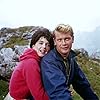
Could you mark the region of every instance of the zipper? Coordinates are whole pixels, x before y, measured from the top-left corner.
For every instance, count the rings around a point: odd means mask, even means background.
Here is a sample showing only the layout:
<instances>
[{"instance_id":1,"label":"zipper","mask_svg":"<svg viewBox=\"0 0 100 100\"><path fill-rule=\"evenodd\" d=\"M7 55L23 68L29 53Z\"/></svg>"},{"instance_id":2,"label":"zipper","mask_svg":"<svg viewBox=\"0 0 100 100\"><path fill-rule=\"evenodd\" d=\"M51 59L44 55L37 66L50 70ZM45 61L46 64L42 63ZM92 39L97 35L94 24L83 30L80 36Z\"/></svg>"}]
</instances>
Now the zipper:
<instances>
[{"instance_id":1,"label":"zipper","mask_svg":"<svg viewBox=\"0 0 100 100\"><path fill-rule=\"evenodd\" d=\"M66 71L67 79L66 83L67 85L69 80L71 69L71 62L68 66L67 63L64 59L63 63L64 61L65 68L69 67L68 71ZM66 70L67 70L67 69L66 68Z\"/></svg>"}]
</instances>

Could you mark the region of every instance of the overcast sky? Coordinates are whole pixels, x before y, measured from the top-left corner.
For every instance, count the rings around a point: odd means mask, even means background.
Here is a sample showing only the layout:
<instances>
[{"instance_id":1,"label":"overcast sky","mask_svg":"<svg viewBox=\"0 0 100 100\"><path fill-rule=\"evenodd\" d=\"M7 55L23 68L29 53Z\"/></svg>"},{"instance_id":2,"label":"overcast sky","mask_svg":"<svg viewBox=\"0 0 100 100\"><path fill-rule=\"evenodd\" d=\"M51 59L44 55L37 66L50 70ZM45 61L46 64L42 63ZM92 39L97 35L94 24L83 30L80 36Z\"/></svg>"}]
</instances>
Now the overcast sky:
<instances>
[{"instance_id":1,"label":"overcast sky","mask_svg":"<svg viewBox=\"0 0 100 100\"><path fill-rule=\"evenodd\" d=\"M94 33L93 32L96 28L96 27L100 26L100 0L0 0L0 28L5 27L15 28L23 26L41 26L49 28L51 30L53 30L56 26L56 25L60 23L69 24L73 27L74 33L77 33L75 37L75 39L76 47L80 47L79 48L83 47L83 48L91 46L90 47L90 49L95 45L93 41L90 43L91 45L87 45L88 40L87 39L87 37L91 37ZM84 37L84 33L80 33L84 31L88 32L92 32L93 33ZM100 44L98 47L98 42L96 48L100 48ZM96 38L88 38L88 39L92 39L96 40ZM98 34L98 37L100 37L100 34ZM82 39L83 38L85 39Z\"/></svg>"},{"instance_id":2,"label":"overcast sky","mask_svg":"<svg viewBox=\"0 0 100 100\"><path fill-rule=\"evenodd\" d=\"M74 31L89 31L93 30L96 26L100 25L100 12L99 14L100 6L100 0L0 0L0 28L5 27L16 27L29 25L36 26L43 26L51 29L52 30L57 24L62 23L69 24L73 27Z\"/></svg>"}]
</instances>

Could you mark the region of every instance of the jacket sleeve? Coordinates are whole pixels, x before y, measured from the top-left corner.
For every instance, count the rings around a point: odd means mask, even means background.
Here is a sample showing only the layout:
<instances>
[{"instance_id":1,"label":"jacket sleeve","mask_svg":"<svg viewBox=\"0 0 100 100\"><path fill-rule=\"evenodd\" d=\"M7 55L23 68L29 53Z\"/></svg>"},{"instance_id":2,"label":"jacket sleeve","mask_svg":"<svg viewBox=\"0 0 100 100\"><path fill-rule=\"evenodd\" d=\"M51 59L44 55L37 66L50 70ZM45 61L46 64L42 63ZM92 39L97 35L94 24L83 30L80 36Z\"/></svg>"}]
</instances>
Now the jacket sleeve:
<instances>
[{"instance_id":1,"label":"jacket sleeve","mask_svg":"<svg viewBox=\"0 0 100 100\"><path fill-rule=\"evenodd\" d=\"M24 75L26 79L26 83L32 95L35 100L48 100L48 97L43 87L43 84L41 78L40 67L37 61L32 59L29 59L28 62L27 60L25 64Z\"/></svg>"},{"instance_id":2,"label":"jacket sleeve","mask_svg":"<svg viewBox=\"0 0 100 100\"><path fill-rule=\"evenodd\" d=\"M93 91L90 86L89 82L86 77L85 75L79 67L79 66L75 61L75 67L74 65L75 69L74 73L75 71L74 77L75 75L74 79L73 84L72 82L73 87L78 94L85 100L99 100L97 96Z\"/></svg>"},{"instance_id":3,"label":"jacket sleeve","mask_svg":"<svg viewBox=\"0 0 100 100\"><path fill-rule=\"evenodd\" d=\"M48 95L49 95L50 100L72 100L71 95L70 97L70 93L67 88L66 83L66 79L62 71L58 68L56 64L52 63L55 61L52 62L52 61L45 60L47 59L42 59L41 63L41 67L43 80L44 86L46 90Z\"/></svg>"}]
</instances>

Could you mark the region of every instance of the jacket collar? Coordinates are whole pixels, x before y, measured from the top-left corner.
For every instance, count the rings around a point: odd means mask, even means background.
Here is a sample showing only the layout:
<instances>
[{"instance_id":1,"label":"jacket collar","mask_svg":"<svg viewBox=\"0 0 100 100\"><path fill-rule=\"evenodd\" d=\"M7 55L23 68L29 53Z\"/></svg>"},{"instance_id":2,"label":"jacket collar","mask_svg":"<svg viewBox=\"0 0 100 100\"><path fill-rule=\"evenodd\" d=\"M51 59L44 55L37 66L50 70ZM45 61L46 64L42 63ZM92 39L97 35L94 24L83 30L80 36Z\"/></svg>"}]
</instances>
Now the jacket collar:
<instances>
[{"instance_id":1,"label":"jacket collar","mask_svg":"<svg viewBox=\"0 0 100 100\"><path fill-rule=\"evenodd\" d=\"M63 60L62 56L60 54L55 47L53 50L55 53L56 59L59 60ZM74 57L78 55L72 50L71 50L69 54L68 59L74 58Z\"/></svg>"}]
</instances>

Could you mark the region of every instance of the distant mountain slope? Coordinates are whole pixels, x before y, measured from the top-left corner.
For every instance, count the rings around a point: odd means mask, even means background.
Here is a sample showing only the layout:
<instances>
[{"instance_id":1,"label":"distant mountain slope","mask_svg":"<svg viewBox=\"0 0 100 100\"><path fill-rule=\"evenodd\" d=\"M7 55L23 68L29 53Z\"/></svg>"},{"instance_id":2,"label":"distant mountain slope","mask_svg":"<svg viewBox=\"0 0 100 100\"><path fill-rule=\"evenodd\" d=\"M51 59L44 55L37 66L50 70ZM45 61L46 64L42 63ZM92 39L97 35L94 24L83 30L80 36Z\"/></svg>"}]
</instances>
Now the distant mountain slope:
<instances>
[{"instance_id":1,"label":"distant mountain slope","mask_svg":"<svg viewBox=\"0 0 100 100\"><path fill-rule=\"evenodd\" d=\"M98 26L94 31L90 32L79 32L75 33L75 40L74 47L77 48L83 48L88 51L89 55L90 54L100 51L100 26Z\"/></svg>"}]
</instances>

